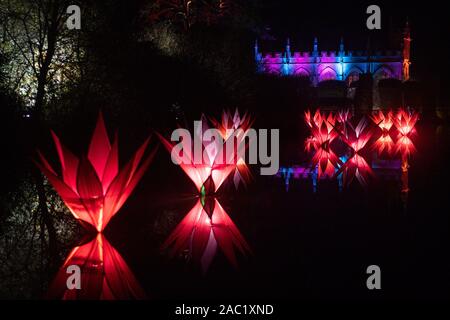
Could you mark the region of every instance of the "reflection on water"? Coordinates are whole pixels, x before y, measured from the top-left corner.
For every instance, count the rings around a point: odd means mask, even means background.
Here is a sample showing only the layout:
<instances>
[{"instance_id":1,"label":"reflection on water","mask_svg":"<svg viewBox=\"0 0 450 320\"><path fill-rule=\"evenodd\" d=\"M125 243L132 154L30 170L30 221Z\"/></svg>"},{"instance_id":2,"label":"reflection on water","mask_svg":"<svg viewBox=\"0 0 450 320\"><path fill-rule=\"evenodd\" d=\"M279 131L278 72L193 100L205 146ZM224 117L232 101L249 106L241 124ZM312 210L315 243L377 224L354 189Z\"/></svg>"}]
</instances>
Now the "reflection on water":
<instances>
[{"instance_id":1,"label":"reflection on water","mask_svg":"<svg viewBox=\"0 0 450 320\"><path fill-rule=\"evenodd\" d=\"M198 200L195 205L178 225L163 244L163 249L169 249L172 256L181 254L186 251L190 259L196 264L200 265L203 272L207 271L219 247L226 257L234 267L238 267L235 251L235 247L244 255L251 252L250 248L246 241L236 226L217 200L214 196L205 196Z\"/></svg>"},{"instance_id":2,"label":"reflection on water","mask_svg":"<svg viewBox=\"0 0 450 320\"><path fill-rule=\"evenodd\" d=\"M88 243L75 247L71 252L63 265L58 272L49 289L47 296L51 299L76 300L114 300L143 299L145 295L133 274L122 257L100 232L96 237ZM68 289L67 282L70 276L67 272L67 268L72 265L76 265L80 267L81 271L81 289Z\"/></svg>"},{"instance_id":3,"label":"reflection on water","mask_svg":"<svg viewBox=\"0 0 450 320\"><path fill-rule=\"evenodd\" d=\"M401 192L406 194L409 190L408 180L409 158L416 150L412 138L416 134L415 125L420 115L413 110L401 109L397 111L376 111L368 116L362 115L358 120L347 111L331 112L327 114L318 110L312 115L310 111L305 112L305 121L309 128L311 135L305 139L305 150L311 159L309 164L281 167L277 176L283 179L288 191L291 179L299 179L310 180L314 192L316 192L319 181L327 179L337 179L339 191L342 191L343 187L349 186L355 179L363 186L367 186L371 179L375 177L393 177L401 181ZM372 120L371 124L368 119Z\"/></svg>"},{"instance_id":4,"label":"reflection on water","mask_svg":"<svg viewBox=\"0 0 450 320\"><path fill-rule=\"evenodd\" d=\"M216 193L225 180L234 172L233 181L237 189L240 181L246 184L250 177L250 171L242 158L226 152L228 139L237 139L237 145L245 143L245 132L250 126L253 121L249 115L245 114L241 117L237 109L233 116L230 112L224 111L220 122L214 119L210 119L213 126L218 129L224 141L222 145L216 140L209 141L201 138L209 128L206 116L201 118L201 127L194 129L193 134L200 143L203 157L200 161L194 161L194 153L190 145L184 145L182 157L179 152L173 152L174 144L160 135L162 143L180 165L183 170L196 186L199 193L199 199L195 205L163 244L162 249L170 249L171 256L187 253L187 258L192 260L195 264L200 265L203 272L207 271L219 247L233 266L237 267L237 259L234 251L235 247L244 255L250 252L250 248L238 229L231 219L216 199ZM229 130L237 130L242 129L234 136L230 134Z\"/></svg>"}]
</instances>

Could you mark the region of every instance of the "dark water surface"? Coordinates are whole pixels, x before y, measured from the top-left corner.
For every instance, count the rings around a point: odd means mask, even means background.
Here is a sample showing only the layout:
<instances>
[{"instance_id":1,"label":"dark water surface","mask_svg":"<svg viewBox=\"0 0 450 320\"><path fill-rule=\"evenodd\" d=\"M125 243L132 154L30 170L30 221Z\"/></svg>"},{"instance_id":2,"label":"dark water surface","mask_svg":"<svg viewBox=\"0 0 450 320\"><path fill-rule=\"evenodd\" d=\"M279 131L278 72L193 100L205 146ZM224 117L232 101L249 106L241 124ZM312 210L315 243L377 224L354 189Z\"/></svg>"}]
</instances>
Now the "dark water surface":
<instances>
[{"instance_id":1,"label":"dark water surface","mask_svg":"<svg viewBox=\"0 0 450 320\"><path fill-rule=\"evenodd\" d=\"M230 181L220 189L218 200L246 239L253 251L252 256L244 257L238 253L239 269L234 269L219 248L208 271L204 274L199 267L181 257L171 258L159 248L167 236L196 203L195 188L179 167L171 164L169 154L159 155L124 207L111 222L105 233L110 242L122 256L147 294L152 298L209 299L231 298L304 299L448 299L450 295L449 204L448 127L420 121L417 125L418 134L413 140L418 151L409 158L409 193L401 193L400 169L395 177L375 177L365 189L355 180L340 192L336 180L319 181L317 191L313 192L311 180L293 179L287 193L282 178L255 175L249 187L235 190ZM369 291L366 286L366 268L373 264L380 266L382 291Z\"/></svg>"}]
</instances>

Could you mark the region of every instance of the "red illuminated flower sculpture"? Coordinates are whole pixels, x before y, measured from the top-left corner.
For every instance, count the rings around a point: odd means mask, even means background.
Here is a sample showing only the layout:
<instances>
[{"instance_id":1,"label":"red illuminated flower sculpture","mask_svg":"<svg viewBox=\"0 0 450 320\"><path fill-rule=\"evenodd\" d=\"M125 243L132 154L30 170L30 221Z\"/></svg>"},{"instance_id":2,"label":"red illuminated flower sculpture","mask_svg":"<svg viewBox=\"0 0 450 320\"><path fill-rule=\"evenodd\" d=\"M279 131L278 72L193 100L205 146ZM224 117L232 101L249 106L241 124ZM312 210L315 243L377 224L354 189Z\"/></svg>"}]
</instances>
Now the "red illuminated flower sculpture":
<instances>
[{"instance_id":1,"label":"red illuminated flower sculpture","mask_svg":"<svg viewBox=\"0 0 450 320\"><path fill-rule=\"evenodd\" d=\"M415 131L415 125L418 120L419 115L417 112L413 111L410 112L404 109L400 109L397 114L394 120L394 123L399 133L398 139L396 143L396 152L401 153L403 157L407 157L411 153L415 151L414 145L410 137Z\"/></svg>"},{"instance_id":2,"label":"red illuminated flower sculpture","mask_svg":"<svg viewBox=\"0 0 450 320\"><path fill-rule=\"evenodd\" d=\"M393 112L390 110L386 112L379 110L370 117L374 123L378 126L381 131L379 138L373 143L372 149L376 150L378 154L382 154L382 152L386 150L388 154L391 154L394 146L394 143L391 137L389 132L393 125Z\"/></svg>"},{"instance_id":3,"label":"red illuminated flower sculpture","mask_svg":"<svg viewBox=\"0 0 450 320\"><path fill-rule=\"evenodd\" d=\"M396 152L401 154L403 156L401 157L406 157L415 152L416 150L414 145L411 139L407 136L400 136L397 141L395 145L395 150Z\"/></svg>"},{"instance_id":4,"label":"red illuminated flower sculpture","mask_svg":"<svg viewBox=\"0 0 450 320\"><path fill-rule=\"evenodd\" d=\"M313 167L318 166L318 178L326 177L331 178L333 177L335 173L337 168L338 168L342 165L342 161L337 157L331 149L319 147L313 157L312 160Z\"/></svg>"},{"instance_id":5,"label":"red illuminated flower sculpture","mask_svg":"<svg viewBox=\"0 0 450 320\"><path fill-rule=\"evenodd\" d=\"M368 125L368 120L364 117L362 117L359 122L356 128L351 124L349 122L347 133L342 133L341 138L348 146L352 148L355 153L358 153L362 149L363 149L371 137L372 135L372 131Z\"/></svg>"},{"instance_id":6,"label":"red illuminated flower sculpture","mask_svg":"<svg viewBox=\"0 0 450 320\"><path fill-rule=\"evenodd\" d=\"M318 109L312 118L309 110L305 112L305 121L310 128L312 135L305 140L305 150L309 152L312 149L316 149L312 160L313 167L318 166L318 177L332 177L341 163L339 159L330 148L330 144L338 135L338 131L335 130L336 118L331 113L327 116Z\"/></svg>"},{"instance_id":7,"label":"red illuminated flower sculpture","mask_svg":"<svg viewBox=\"0 0 450 320\"><path fill-rule=\"evenodd\" d=\"M100 232L95 239L85 244L75 247L69 255L50 286L46 297L52 299L75 300L114 300L145 299L145 294L139 285L133 274L121 256ZM79 289L69 289L67 283L70 282L68 270L69 266L78 266L81 272Z\"/></svg>"},{"instance_id":8,"label":"red illuminated flower sculpture","mask_svg":"<svg viewBox=\"0 0 450 320\"><path fill-rule=\"evenodd\" d=\"M313 116L311 116L311 114L310 110L305 111L305 121L310 128L314 126L319 127L321 127L320 126L322 122L322 114L320 113L320 109L317 109Z\"/></svg>"},{"instance_id":9,"label":"red illuminated flower sculpture","mask_svg":"<svg viewBox=\"0 0 450 320\"><path fill-rule=\"evenodd\" d=\"M244 256L251 253L250 247L232 220L214 197L202 197L179 224L164 243L161 249L168 249L172 256L183 252L188 251L190 257L195 263L199 264L205 273L208 269L219 247L230 262L234 267L238 266L235 250L236 247Z\"/></svg>"},{"instance_id":10,"label":"red illuminated flower sculpture","mask_svg":"<svg viewBox=\"0 0 450 320\"><path fill-rule=\"evenodd\" d=\"M309 143L314 142L314 149L322 148L327 149L329 144L338 136L338 132L335 129L336 122L336 118L330 112L328 116L321 113L318 109L312 119L309 111L305 112L305 120L311 130L312 136L307 140L306 149L310 149Z\"/></svg>"},{"instance_id":11,"label":"red illuminated flower sculpture","mask_svg":"<svg viewBox=\"0 0 450 320\"><path fill-rule=\"evenodd\" d=\"M345 185L349 185L355 176L356 176L361 185L366 186L367 182L369 176L373 175L372 170L364 158L360 155L360 151L366 146L372 135L372 131L368 125L368 120L363 116L356 127L349 123L348 127L347 134L342 133L341 137L344 142L350 147L352 152L349 159L341 166L336 174L336 176L342 172Z\"/></svg>"},{"instance_id":12,"label":"red illuminated flower sculpture","mask_svg":"<svg viewBox=\"0 0 450 320\"><path fill-rule=\"evenodd\" d=\"M241 117L237 108L233 116L230 111L223 111L221 121L220 122L213 118L210 119L214 127L218 129L225 141L231 138L236 139L235 148L233 163L236 163L236 167L234 171L233 180L236 190L241 182L245 185L251 178L251 173L244 159L238 155L237 149L239 145L244 144L245 135L247 131L253 123L253 119L246 113ZM234 137L231 137L233 133Z\"/></svg>"},{"instance_id":13,"label":"red illuminated flower sculpture","mask_svg":"<svg viewBox=\"0 0 450 320\"><path fill-rule=\"evenodd\" d=\"M58 175L42 154L38 152L40 160L37 165L46 176L61 197L76 219L86 222L94 227L98 232L102 232L110 220L122 206L130 195L152 160L155 150L143 160L145 151L149 142L148 138L123 168L119 169L118 145L117 136L111 147L102 116L100 113L97 123L89 148L87 157L78 158L63 146L56 134L52 132L53 137L60 160L62 175Z\"/></svg>"},{"instance_id":14,"label":"red illuminated flower sculpture","mask_svg":"<svg viewBox=\"0 0 450 320\"><path fill-rule=\"evenodd\" d=\"M249 246L233 222L213 195L217 191L228 176L235 170L241 170L240 166L247 166L235 151L233 159L224 159L227 140L237 137L237 145L243 141L243 135L250 126L251 122L246 114L242 119L236 111L234 118L228 113L224 113L221 123L212 120L221 133L224 145L218 145L216 140L212 141L205 141L201 138L204 132L208 128L204 117L202 119L202 132L193 132L201 142L201 149L203 157L197 164L194 158L194 151L190 143L183 146L181 153L173 152L175 145L159 135L160 139L171 155L195 184L200 194L197 203L175 229L164 243L161 249L168 249L172 255L188 251L191 259L201 266L203 271L206 272L219 247L233 265L237 266L235 247L244 254L250 252ZM238 134L228 135L227 129L241 130Z\"/></svg>"},{"instance_id":15,"label":"red illuminated flower sculpture","mask_svg":"<svg viewBox=\"0 0 450 320\"><path fill-rule=\"evenodd\" d=\"M212 122L213 126L221 132L223 138L226 139L230 136L230 130L235 130L242 129L244 132L250 128L253 123L253 120L247 112L241 117L239 113L238 109L236 109L234 115L228 110L223 110L221 120L220 122L214 118L210 118L211 122Z\"/></svg>"},{"instance_id":16,"label":"red illuminated flower sculpture","mask_svg":"<svg viewBox=\"0 0 450 320\"><path fill-rule=\"evenodd\" d=\"M392 110L386 111L388 112L382 113L384 112L380 110L378 111L370 117L376 125L384 132L386 132L390 131L390 130L393 125L394 118Z\"/></svg>"},{"instance_id":17,"label":"red illuminated flower sculpture","mask_svg":"<svg viewBox=\"0 0 450 320\"><path fill-rule=\"evenodd\" d=\"M350 121L352 114L351 116L350 110L346 109L347 110L339 110L337 114L336 120L340 123L345 124L349 119Z\"/></svg>"},{"instance_id":18,"label":"red illuminated flower sculpture","mask_svg":"<svg viewBox=\"0 0 450 320\"><path fill-rule=\"evenodd\" d=\"M344 185L348 186L353 180L355 176L359 182L363 186L367 186L369 177L374 175L374 174L370 166L364 158L357 153L356 153L350 158L340 167L335 176L337 176L342 173Z\"/></svg>"},{"instance_id":19,"label":"red illuminated flower sculpture","mask_svg":"<svg viewBox=\"0 0 450 320\"><path fill-rule=\"evenodd\" d=\"M382 154L384 150L385 151L390 155L391 153L392 155L393 148L395 144L391 137L389 133L382 133L379 138L375 141L372 147L373 149L377 151L378 154Z\"/></svg>"},{"instance_id":20,"label":"red illuminated flower sculpture","mask_svg":"<svg viewBox=\"0 0 450 320\"><path fill-rule=\"evenodd\" d=\"M417 112L413 111L410 112L404 109L400 109L394 118L394 124L399 132L401 136L406 136L414 132L414 127L416 123L418 120L419 115Z\"/></svg>"},{"instance_id":21,"label":"red illuminated flower sculpture","mask_svg":"<svg viewBox=\"0 0 450 320\"><path fill-rule=\"evenodd\" d=\"M189 143L183 146L182 152L172 152L175 145L159 134L158 135L163 144L183 170L195 184L199 192L207 191L208 193L212 193L216 192L230 174L235 169L237 165L236 161L226 161L224 155L226 154L224 145L218 145L217 141L205 141L202 139L203 133L207 128L206 120L203 117L202 122L202 132L194 132L198 140L202 141L201 148L201 153L202 159L199 161L195 161L193 146Z\"/></svg>"}]
</instances>

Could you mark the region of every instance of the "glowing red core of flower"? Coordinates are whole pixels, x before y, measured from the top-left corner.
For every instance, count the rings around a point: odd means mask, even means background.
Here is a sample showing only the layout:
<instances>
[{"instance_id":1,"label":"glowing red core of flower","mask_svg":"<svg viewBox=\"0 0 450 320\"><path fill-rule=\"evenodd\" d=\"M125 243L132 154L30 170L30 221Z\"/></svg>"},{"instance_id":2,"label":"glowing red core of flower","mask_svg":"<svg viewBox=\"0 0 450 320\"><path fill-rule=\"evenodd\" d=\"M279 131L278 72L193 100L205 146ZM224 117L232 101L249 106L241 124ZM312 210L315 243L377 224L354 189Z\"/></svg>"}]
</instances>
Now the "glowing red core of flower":
<instances>
[{"instance_id":1,"label":"glowing red core of flower","mask_svg":"<svg viewBox=\"0 0 450 320\"><path fill-rule=\"evenodd\" d=\"M144 142L131 159L123 168L119 170L118 147L117 134L111 147L102 116L100 113L97 123L89 148L88 155L79 159L64 146L52 130L52 135L58 153L63 177L59 176L42 154L38 151L40 162L35 162L49 180L76 219L86 222L94 227L98 232L102 232L110 220L122 206L130 195L152 160L155 150L142 161L149 139Z\"/></svg>"}]
</instances>

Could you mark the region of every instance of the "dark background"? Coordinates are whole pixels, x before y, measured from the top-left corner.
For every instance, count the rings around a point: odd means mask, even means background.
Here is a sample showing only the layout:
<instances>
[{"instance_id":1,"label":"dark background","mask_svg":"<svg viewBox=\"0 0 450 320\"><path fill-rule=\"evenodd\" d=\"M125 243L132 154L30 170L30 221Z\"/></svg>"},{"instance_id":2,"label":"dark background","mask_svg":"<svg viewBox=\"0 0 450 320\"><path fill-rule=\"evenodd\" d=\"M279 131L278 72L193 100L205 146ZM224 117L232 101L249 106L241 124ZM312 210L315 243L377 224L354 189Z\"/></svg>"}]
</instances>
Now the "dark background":
<instances>
[{"instance_id":1,"label":"dark background","mask_svg":"<svg viewBox=\"0 0 450 320\"><path fill-rule=\"evenodd\" d=\"M172 165L169 154L160 147L154 161L131 197L110 224L105 232L109 240L122 255L149 296L157 300L259 299L273 301L286 300L351 301L448 300L450 284L448 170L449 123L435 114L437 108L449 111L449 33L447 12L441 4L432 2L394 1L377 2L382 12L382 31L366 30L366 7L373 3L325 1L251 1L244 11L247 22L226 23L210 26L197 24L188 33L175 28L182 53L170 54L151 41L137 41L143 30L156 26L141 15L148 1L82 1L88 13L81 34L93 59L87 64L85 80L55 100L48 101L48 114L37 124L21 116L30 109L14 100L2 99L2 104L12 106L2 116L3 125L0 129L6 164L2 191L5 195L1 219L9 217L10 192L16 190L34 167L31 161L38 147L57 164L49 132L52 127L75 154L85 154L99 109L103 111L110 135L119 128L121 160L126 160L148 134L156 130L164 134L170 133L181 119L190 125L203 112L218 117L223 108L248 110L255 116L255 128L281 128L281 165L288 165L308 161L302 148L307 132L302 112L313 105L297 84L283 79L262 79L254 74L253 47L255 39L261 39L261 49L282 51L287 37L291 39L292 50L311 51L314 36L318 37L320 50L337 50L340 37L344 37L346 50L366 50L369 37L372 49L399 49L401 31L408 16L411 29L411 76L424 87L425 104L414 141L419 151L411 157L410 192L406 200L400 194L398 181L375 180L367 190L355 183L339 194L335 182L323 182L317 194L301 181L286 193L280 179L259 176L259 168L252 168L255 178L248 187L235 190L227 183L221 192L220 201L255 251L253 256L240 259L240 270L234 270L219 252L206 276L183 261L169 259L159 248L164 239L194 204L195 187L178 167ZM40 284L26 282L21 286L32 287L32 298L39 299L70 248L82 238L83 231L79 229L75 238L60 234L58 240L59 253L52 268L46 268ZM368 291L365 286L365 268L372 264L380 265L382 272L382 291ZM1 298L30 298L20 291ZM166 226L157 229L155 221Z\"/></svg>"}]
</instances>

